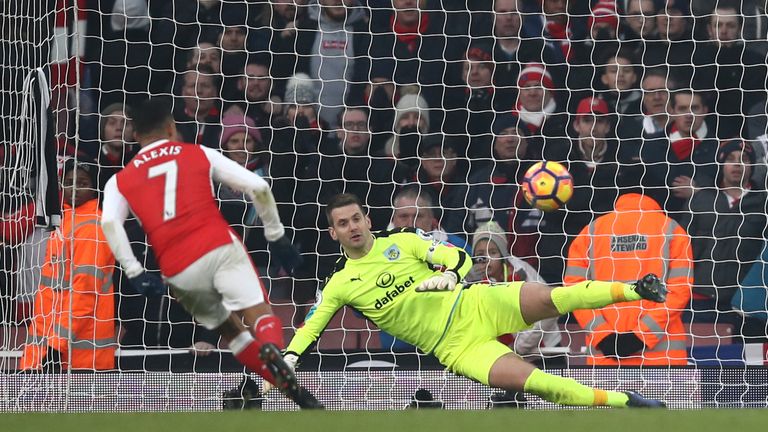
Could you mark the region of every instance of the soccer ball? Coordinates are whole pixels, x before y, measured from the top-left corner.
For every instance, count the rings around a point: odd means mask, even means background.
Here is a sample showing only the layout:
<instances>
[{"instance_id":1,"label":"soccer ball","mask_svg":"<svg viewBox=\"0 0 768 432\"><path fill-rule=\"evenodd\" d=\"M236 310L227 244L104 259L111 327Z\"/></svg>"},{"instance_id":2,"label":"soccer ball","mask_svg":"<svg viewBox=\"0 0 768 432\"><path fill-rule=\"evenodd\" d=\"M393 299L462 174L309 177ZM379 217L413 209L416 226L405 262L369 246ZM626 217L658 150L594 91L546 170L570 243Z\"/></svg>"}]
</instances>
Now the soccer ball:
<instances>
[{"instance_id":1,"label":"soccer ball","mask_svg":"<svg viewBox=\"0 0 768 432\"><path fill-rule=\"evenodd\" d=\"M558 163L545 161L536 163L527 170L523 178L522 187L526 201L534 207L544 211L553 211L563 206L571 197L573 193L573 180L571 175L565 167Z\"/></svg>"}]
</instances>

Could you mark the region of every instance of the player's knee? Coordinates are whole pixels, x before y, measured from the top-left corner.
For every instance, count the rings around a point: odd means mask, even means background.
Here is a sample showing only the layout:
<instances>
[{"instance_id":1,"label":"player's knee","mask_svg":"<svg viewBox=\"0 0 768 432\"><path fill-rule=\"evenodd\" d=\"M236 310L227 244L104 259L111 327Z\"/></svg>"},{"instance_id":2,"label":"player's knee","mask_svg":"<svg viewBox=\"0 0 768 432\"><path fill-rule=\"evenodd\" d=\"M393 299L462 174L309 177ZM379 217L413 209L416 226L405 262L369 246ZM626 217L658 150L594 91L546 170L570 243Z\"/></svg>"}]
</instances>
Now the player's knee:
<instances>
[{"instance_id":1,"label":"player's knee","mask_svg":"<svg viewBox=\"0 0 768 432\"><path fill-rule=\"evenodd\" d=\"M543 283L537 282L527 282L522 285L522 290L526 291L526 295L531 297L542 303L547 304L551 304L551 293L552 289L547 285Z\"/></svg>"}]
</instances>

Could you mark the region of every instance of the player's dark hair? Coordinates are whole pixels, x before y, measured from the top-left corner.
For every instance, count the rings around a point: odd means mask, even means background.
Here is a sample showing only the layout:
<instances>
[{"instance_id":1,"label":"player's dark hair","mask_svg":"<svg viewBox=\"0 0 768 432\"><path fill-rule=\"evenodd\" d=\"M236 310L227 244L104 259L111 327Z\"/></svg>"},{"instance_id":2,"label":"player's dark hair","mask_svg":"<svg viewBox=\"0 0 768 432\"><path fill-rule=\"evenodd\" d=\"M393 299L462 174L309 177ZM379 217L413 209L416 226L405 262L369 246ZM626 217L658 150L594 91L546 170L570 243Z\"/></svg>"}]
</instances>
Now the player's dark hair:
<instances>
[{"instance_id":1,"label":"player's dark hair","mask_svg":"<svg viewBox=\"0 0 768 432\"><path fill-rule=\"evenodd\" d=\"M327 220L329 226L333 226L332 211L337 208L345 207L349 205L357 205L361 210L361 212L365 214L365 209L360 199L356 195L348 193L344 193L335 195L331 198L326 206L325 211L326 216Z\"/></svg>"},{"instance_id":2,"label":"player's dark hair","mask_svg":"<svg viewBox=\"0 0 768 432\"><path fill-rule=\"evenodd\" d=\"M169 121L174 122L173 118L171 104L170 100L166 98L151 98L141 103L137 108L133 110L133 116L132 116L134 131L137 135L147 135L162 130Z\"/></svg>"}]
</instances>

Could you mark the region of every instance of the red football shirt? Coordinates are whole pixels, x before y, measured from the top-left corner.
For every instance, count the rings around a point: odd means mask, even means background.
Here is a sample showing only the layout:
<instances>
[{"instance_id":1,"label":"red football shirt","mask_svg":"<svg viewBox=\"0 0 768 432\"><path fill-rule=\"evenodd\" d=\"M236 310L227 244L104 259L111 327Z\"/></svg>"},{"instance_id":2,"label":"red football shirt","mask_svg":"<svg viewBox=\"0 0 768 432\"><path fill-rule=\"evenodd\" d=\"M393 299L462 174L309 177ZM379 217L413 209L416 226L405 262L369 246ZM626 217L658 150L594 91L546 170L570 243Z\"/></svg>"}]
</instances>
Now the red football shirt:
<instances>
[{"instance_id":1,"label":"red football shirt","mask_svg":"<svg viewBox=\"0 0 768 432\"><path fill-rule=\"evenodd\" d=\"M116 175L117 187L146 232L163 274L168 277L176 275L210 251L225 244L232 242L235 235L221 214L214 197L212 177L212 164L201 146L169 141L160 141L144 148Z\"/></svg>"}]
</instances>

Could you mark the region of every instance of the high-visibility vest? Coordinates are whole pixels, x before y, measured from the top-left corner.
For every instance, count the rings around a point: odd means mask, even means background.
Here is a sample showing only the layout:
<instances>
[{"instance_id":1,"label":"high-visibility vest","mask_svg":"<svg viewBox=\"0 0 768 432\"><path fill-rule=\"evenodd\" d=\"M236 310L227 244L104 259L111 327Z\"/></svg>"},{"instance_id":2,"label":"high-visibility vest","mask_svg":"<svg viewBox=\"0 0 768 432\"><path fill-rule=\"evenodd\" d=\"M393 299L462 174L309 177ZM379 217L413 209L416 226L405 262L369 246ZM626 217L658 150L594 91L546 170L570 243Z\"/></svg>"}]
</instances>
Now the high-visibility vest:
<instances>
[{"instance_id":1,"label":"high-visibility vest","mask_svg":"<svg viewBox=\"0 0 768 432\"><path fill-rule=\"evenodd\" d=\"M569 249L565 281L565 285L572 285L587 280L615 281L632 283L648 273L655 273L665 282L669 291L666 303L660 304L645 300L613 304L597 310L579 310L573 312L581 327L588 332L586 341L589 354L588 363L599 365L687 365L686 335L681 316L684 309L688 308L693 280L692 251L688 234L673 220L667 217L655 201L639 194L627 194L618 198L615 211L597 219L582 230ZM643 350L631 356L619 359L604 356L597 346L608 334L633 332L646 346Z\"/></svg>"},{"instance_id":2,"label":"high-visibility vest","mask_svg":"<svg viewBox=\"0 0 768 432\"><path fill-rule=\"evenodd\" d=\"M62 216L61 232L52 232L46 250L46 261L41 271L41 281L35 299L32 321L29 328L19 369L40 369L49 347L61 352L62 368L98 370L114 369L116 344L115 331L115 305L112 278L115 260L99 225L101 214L97 200L93 199L74 209L65 205Z\"/></svg>"}]
</instances>

